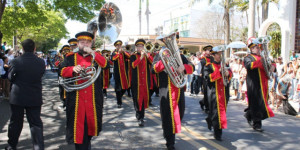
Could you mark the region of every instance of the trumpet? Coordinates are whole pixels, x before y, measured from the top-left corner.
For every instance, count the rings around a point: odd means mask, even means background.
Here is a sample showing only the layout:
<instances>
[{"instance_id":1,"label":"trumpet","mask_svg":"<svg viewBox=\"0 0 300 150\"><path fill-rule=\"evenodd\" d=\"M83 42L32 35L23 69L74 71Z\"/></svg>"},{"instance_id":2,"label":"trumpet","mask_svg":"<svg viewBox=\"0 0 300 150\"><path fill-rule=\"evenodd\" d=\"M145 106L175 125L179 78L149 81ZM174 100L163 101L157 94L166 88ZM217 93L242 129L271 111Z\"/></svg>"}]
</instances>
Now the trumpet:
<instances>
[{"instance_id":1,"label":"trumpet","mask_svg":"<svg viewBox=\"0 0 300 150\"><path fill-rule=\"evenodd\" d=\"M160 45L157 43L155 43L154 46L154 50L156 51L160 51L161 49L161 45Z\"/></svg>"}]
</instances>

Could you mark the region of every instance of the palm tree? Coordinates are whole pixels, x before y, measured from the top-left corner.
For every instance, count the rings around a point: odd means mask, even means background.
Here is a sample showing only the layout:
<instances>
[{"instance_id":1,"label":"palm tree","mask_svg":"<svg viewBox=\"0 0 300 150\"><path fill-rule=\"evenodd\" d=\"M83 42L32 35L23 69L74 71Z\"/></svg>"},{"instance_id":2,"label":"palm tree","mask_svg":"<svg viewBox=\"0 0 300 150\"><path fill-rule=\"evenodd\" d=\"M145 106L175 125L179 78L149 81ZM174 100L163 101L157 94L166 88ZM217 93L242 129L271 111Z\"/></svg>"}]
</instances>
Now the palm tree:
<instances>
[{"instance_id":1,"label":"palm tree","mask_svg":"<svg viewBox=\"0 0 300 150\"><path fill-rule=\"evenodd\" d=\"M262 0L262 4L261 2L262 8L262 22L263 22L268 18L268 14L269 4L271 2L273 2L277 4L279 3L279 0Z\"/></svg>"},{"instance_id":2,"label":"palm tree","mask_svg":"<svg viewBox=\"0 0 300 150\"><path fill-rule=\"evenodd\" d=\"M222 0L221 5L223 6L224 10L224 16L223 16L225 27L225 45L229 44L230 42L230 17L229 12L230 14L230 9L234 7L237 4L235 0ZM201 0L190 0L190 6L192 6L196 3L200 1ZM209 5L214 1L212 0L208 0ZM228 53L225 55L229 56L229 50L228 52L227 50Z\"/></svg>"},{"instance_id":3,"label":"palm tree","mask_svg":"<svg viewBox=\"0 0 300 150\"><path fill-rule=\"evenodd\" d=\"M247 20L247 25L249 23L248 19L248 15L247 11L249 8L249 0L236 0L237 6L237 10L239 10L241 12L245 12Z\"/></svg>"}]
</instances>

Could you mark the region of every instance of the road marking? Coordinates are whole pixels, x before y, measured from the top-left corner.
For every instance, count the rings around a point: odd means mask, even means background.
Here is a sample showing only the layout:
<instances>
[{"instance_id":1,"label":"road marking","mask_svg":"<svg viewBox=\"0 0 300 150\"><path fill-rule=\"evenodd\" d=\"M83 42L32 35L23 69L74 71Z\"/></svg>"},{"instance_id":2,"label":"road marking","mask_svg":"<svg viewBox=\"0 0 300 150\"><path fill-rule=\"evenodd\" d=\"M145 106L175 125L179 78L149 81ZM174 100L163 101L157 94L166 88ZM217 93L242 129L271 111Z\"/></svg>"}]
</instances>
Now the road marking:
<instances>
[{"instance_id":1,"label":"road marking","mask_svg":"<svg viewBox=\"0 0 300 150\"><path fill-rule=\"evenodd\" d=\"M185 131L194 137L200 140L201 140L206 143L220 150L228 150L228 149L217 143L216 143L213 141L209 139L208 139L200 134L193 131L189 129L185 126L181 126L183 127L181 129ZM161 118L160 117L160 114L159 114L151 109L151 108L146 109L151 112L151 113L157 117Z\"/></svg>"},{"instance_id":2,"label":"road marking","mask_svg":"<svg viewBox=\"0 0 300 150\"><path fill-rule=\"evenodd\" d=\"M188 136L185 134L189 134L191 136L195 137L195 138L204 142L219 150L228 150L227 148L205 137L200 134L193 131L184 126L183 125L181 129L187 133L182 133L176 134L179 136L187 142L200 149L207 149L203 145L196 141L192 139ZM160 114L156 112L152 109L149 106L149 108L145 110L148 111L152 113L155 117L151 116L149 116L149 118L158 124L161 124L161 121L155 118L156 117L160 118ZM132 102L131 103L133 102L128 100L132 98L125 98L125 97L122 99L127 101L123 101L124 104L125 102L128 106L132 106L128 103ZM114 96L116 96L115 93L110 93Z\"/></svg>"}]
</instances>

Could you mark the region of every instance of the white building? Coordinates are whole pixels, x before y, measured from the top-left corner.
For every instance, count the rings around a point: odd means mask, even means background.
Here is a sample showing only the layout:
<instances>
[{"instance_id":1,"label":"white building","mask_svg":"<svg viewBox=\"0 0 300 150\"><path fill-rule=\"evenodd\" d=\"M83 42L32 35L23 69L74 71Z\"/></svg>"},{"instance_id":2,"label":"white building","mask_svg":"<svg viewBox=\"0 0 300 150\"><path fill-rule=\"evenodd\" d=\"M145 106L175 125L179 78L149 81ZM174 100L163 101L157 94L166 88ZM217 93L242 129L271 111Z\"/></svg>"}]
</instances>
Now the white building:
<instances>
[{"instance_id":1,"label":"white building","mask_svg":"<svg viewBox=\"0 0 300 150\"><path fill-rule=\"evenodd\" d=\"M279 4L279 8L278 12L275 13L277 14L271 14L274 17L270 17L265 21L262 24L258 32L259 36L263 36L266 35L266 32L268 28L272 23L278 23L281 29L281 36L282 34L281 41L281 55L284 61L285 62L289 61L289 57L291 53L292 49L296 51L296 53L300 53L300 0L280 0Z\"/></svg>"}]
</instances>

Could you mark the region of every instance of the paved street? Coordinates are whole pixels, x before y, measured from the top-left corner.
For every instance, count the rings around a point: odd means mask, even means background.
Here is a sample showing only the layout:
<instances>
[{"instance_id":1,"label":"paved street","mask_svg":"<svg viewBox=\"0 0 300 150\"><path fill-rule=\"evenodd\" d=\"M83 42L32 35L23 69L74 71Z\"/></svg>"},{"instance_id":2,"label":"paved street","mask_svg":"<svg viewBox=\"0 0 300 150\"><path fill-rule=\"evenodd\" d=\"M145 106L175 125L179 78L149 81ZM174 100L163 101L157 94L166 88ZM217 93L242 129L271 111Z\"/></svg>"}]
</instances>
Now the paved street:
<instances>
[{"instance_id":1,"label":"paved street","mask_svg":"<svg viewBox=\"0 0 300 150\"><path fill-rule=\"evenodd\" d=\"M299 149L300 133L300 119L277 112L275 113L275 117L263 121L263 127L265 131L261 133L255 131L249 127L243 115L243 111L246 106L243 102L231 101L229 102L227 111L228 129L223 130L223 141L221 142L214 140L212 132L208 130L205 121L206 114L201 111L198 102L201 97L190 97L186 92L186 109L184 118L182 122L182 133L176 135L176 149L181 150L230 149L228 150L239 149L265 149ZM124 104L122 109L117 109L115 94L112 87L108 91L108 99L104 101L103 124L103 130L99 136L92 139L92 149L137 149L142 150L165 149L165 140L163 139L159 109L159 98L152 96L153 100L154 106L146 110L145 117L145 127L139 127L135 117L135 112L133 106L132 99L126 95L123 100ZM43 94L44 104L42 108L42 118L44 125L44 132L45 146L47 150L70 150L74 149L73 145L68 145L65 141L65 112L58 107L62 105L59 99L57 84L57 77L56 73L46 72L43 82ZM0 100L0 150L5 147L7 139L7 132L10 114L9 105L8 100ZM25 149L32 149L29 128L25 118L25 121L22 133L19 140L18 148L22 150Z\"/></svg>"}]
</instances>

